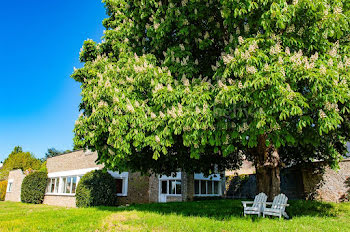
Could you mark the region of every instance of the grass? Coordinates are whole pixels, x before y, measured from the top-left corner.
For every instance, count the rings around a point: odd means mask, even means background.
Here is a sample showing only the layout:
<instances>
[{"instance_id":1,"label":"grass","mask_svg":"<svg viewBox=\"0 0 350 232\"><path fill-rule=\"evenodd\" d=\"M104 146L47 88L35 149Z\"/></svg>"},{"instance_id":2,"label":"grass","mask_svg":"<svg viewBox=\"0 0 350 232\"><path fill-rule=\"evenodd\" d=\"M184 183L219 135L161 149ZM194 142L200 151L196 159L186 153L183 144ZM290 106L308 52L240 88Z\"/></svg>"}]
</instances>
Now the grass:
<instances>
[{"instance_id":1,"label":"grass","mask_svg":"<svg viewBox=\"0 0 350 232\"><path fill-rule=\"evenodd\" d=\"M242 207L239 200L214 200L208 201L176 203L133 205L126 207L102 207L79 209L58 207L43 205L34 205L10 202L0 202L0 232L13 231L77 231L81 232L90 231L193 231L350 231L350 203L343 203L339 204L308 201L288 201L291 205L286 212L293 218L286 220L275 218L259 218L255 216L247 217L242 217Z\"/></svg>"}]
</instances>

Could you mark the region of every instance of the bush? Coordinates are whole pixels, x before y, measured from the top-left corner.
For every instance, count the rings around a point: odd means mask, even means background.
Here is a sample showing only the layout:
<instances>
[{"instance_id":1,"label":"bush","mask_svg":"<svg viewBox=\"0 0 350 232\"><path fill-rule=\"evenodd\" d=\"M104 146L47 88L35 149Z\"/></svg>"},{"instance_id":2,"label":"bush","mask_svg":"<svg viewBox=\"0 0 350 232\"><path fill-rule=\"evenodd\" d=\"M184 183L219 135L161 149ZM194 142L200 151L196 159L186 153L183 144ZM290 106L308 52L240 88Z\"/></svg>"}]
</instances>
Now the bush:
<instances>
[{"instance_id":1,"label":"bush","mask_svg":"<svg viewBox=\"0 0 350 232\"><path fill-rule=\"evenodd\" d=\"M47 174L43 172L35 172L26 176L23 181L21 188L21 201L25 203L29 203L40 204L43 202L46 188L47 186L48 181Z\"/></svg>"},{"instance_id":2,"label":"bush","mask_svg":"<svg viewBox=\"0 0 350 232\"><path fill-rule=\"evenodd\" d=\"M85 174L79 182L76 192L76 207L87 207L103 205L106 206L111 206L116 205L116 183L113 177L108 173L101 170L96 170Z\"/></svg>"},{"instance_id":3,"label":"bush","mask_svg":"<svg viewBox=\"0 0 350 232\"><path fill-rule=\"evenodd\" d=\"M7 183L8 183L5 179L4 181L0 181L0 201L4 201L5 199L6 192L7 188Z\"/></svg>"}]
</instances>

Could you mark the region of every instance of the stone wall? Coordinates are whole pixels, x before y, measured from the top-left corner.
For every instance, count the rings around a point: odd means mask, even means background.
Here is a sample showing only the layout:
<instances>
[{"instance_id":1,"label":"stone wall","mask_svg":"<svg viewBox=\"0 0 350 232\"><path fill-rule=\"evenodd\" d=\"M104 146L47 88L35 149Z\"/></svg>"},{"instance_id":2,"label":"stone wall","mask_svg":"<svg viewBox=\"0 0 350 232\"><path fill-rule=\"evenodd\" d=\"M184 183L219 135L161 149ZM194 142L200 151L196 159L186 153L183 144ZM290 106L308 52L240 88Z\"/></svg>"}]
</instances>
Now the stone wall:
<instances>
[{"instance_id":1,"label":"stone wall","mask_svg":"<svg viewBox=\"0 0 350 232\"><path fill-rule=\"evenodd\" d=\"M333 170L327 167L324 171L319 167L323 163L319 163L311 168L303 170L303 179L305 195L307 199L315 199L325 201L340 202L345 200L350 188L349 183L347 182L350 177L350 159L346 159L339 163L339 170Z\"/></svg>"},{"instance_id":2,"label":"stone wall","mask_svg":"<svg viewBox=\"0 0 350 232\"><path fill-rule=\"evenodd\" d=\"M159 192L159 180L155 174L152 174L149 179L149 202L158 202Z\"/></svg>"},{"instance_id":3,"label":"stone wall","mask_svg":"<svg viewBox=\"0 0 350 232\"><path fill-rule=\"evenodd\" d=\"M181 172L181 181L182 197L182 201L192 201L194 197L194 174L192 173Z\"/></svg>"},{"instance_id":4,"label":"stone wall","mask_svg":"<svg viewBox=\"0 0 350 232\"><path fill-rule=\"evenodd\" d=\"M20 202L21 200L21 187L23 180L25 177L24 173L19 169L15 170L13 170L9 172L9 174L8 181L13 180L12 189L12 191L11 192L7 192L5 196L5 201L11 201Z\"/></svg>"},{"instance_id":5,"label":"stone wall","mask_svg":"<svg viewBox=\"0 0 350 232\"><path fill-rule=\"evenodd\" d=\"M123 204L140 203L146 203L150 202L149 185L150 176L143 176L139 173L129 173L128 180L128 187L127 196L125 197L121 197L123 196L118 197L118 204L125 205Z\"/></svg>"},{"instance_id":6,"label":"stone wall","mask_svg":"<svg viewBox=\"0 0 350 232\"><path fill-rule=\"evenodd\" d=\"M80 151L75 151L71 153L60 155L47 159L47 167L48 173L66 171L76 170L90 168L103 168L103 165L97 165L95 161L96 161L98 157L97 152L85 152L82 150L78 150Z\"/></svg>"},{"instance_id":7,"label":"stone wall","mask_svg":"<svg viewBox=\"0 0 350 232\"><path fill-rule=\"evenodd\" d=\"M76 207L76 200L75 196L54 195L45 195L45 197L43 203L43 204L59 206L70 207Z\"/></svg>"}]
</instances>

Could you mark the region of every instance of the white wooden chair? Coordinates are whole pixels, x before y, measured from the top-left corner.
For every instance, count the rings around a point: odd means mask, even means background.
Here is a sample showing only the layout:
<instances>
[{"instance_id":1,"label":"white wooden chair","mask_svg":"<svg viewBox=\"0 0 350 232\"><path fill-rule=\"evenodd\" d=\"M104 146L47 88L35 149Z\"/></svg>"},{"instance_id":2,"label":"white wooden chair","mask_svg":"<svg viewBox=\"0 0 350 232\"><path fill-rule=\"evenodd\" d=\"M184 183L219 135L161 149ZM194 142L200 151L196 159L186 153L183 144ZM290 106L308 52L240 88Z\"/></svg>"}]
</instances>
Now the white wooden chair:
<instances>
[{"instance_id":1,"label":"white wooden chair","mask_svg":"<svg viewBox=\"0 0 350 232\"><path fill-rule=\"evenodd\" d=\"M264 202L263 205L263 217L265 217L265 215L276 216L277 216L280 218L283 216L288 219L289 217L285 211L285 208L290 205L288 203L287 205L288 198L283 194L278 194L274 199L272 203L270 202ZM271 205L272 206L268 208L267 205Z\"/></svg>"},{"instance_id":2,"label":"white wooden chair","mask_svg":"<svg viewBox=\"0 0 350 232\"><path fill-rule=\"evenodd\" d=\"M242 201L242 202L244 209L244 216L246 216L248 214L257 214L259 217L263 211L263 202L264 204L267 200L267 195L264 193L258 193L260 194L256 195L254 201ZM252 206L247 206L248 204L252 204Z\"/></svg>"}]
</instances>

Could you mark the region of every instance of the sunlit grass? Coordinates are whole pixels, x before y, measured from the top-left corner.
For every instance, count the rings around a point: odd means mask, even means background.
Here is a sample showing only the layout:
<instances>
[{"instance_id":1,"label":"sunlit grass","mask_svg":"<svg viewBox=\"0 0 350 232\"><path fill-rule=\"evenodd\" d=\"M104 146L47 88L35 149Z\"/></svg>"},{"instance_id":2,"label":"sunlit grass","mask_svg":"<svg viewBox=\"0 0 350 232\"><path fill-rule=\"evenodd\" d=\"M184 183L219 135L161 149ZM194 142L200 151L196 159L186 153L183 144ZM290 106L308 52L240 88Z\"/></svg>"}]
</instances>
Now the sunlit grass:
<instances>
[{"instance_id":1,"label":"sunlit grass","mask_svg":"<svg viewBox=\"0 0 350 232\"><path fill-rule=\"evenodd\" d=\"M290 201L291 206L286 210L293 219L287 220L272 218L243 217L241 204L239 200L217 200L211 201L176 203L133 205L128 207L102 207L82 209L57 207L42 205L33 205L9 202L0 202L0 231L89 231L350 231L350 203L333 204L308 201Z\"/></svg>"}]
</instances>

